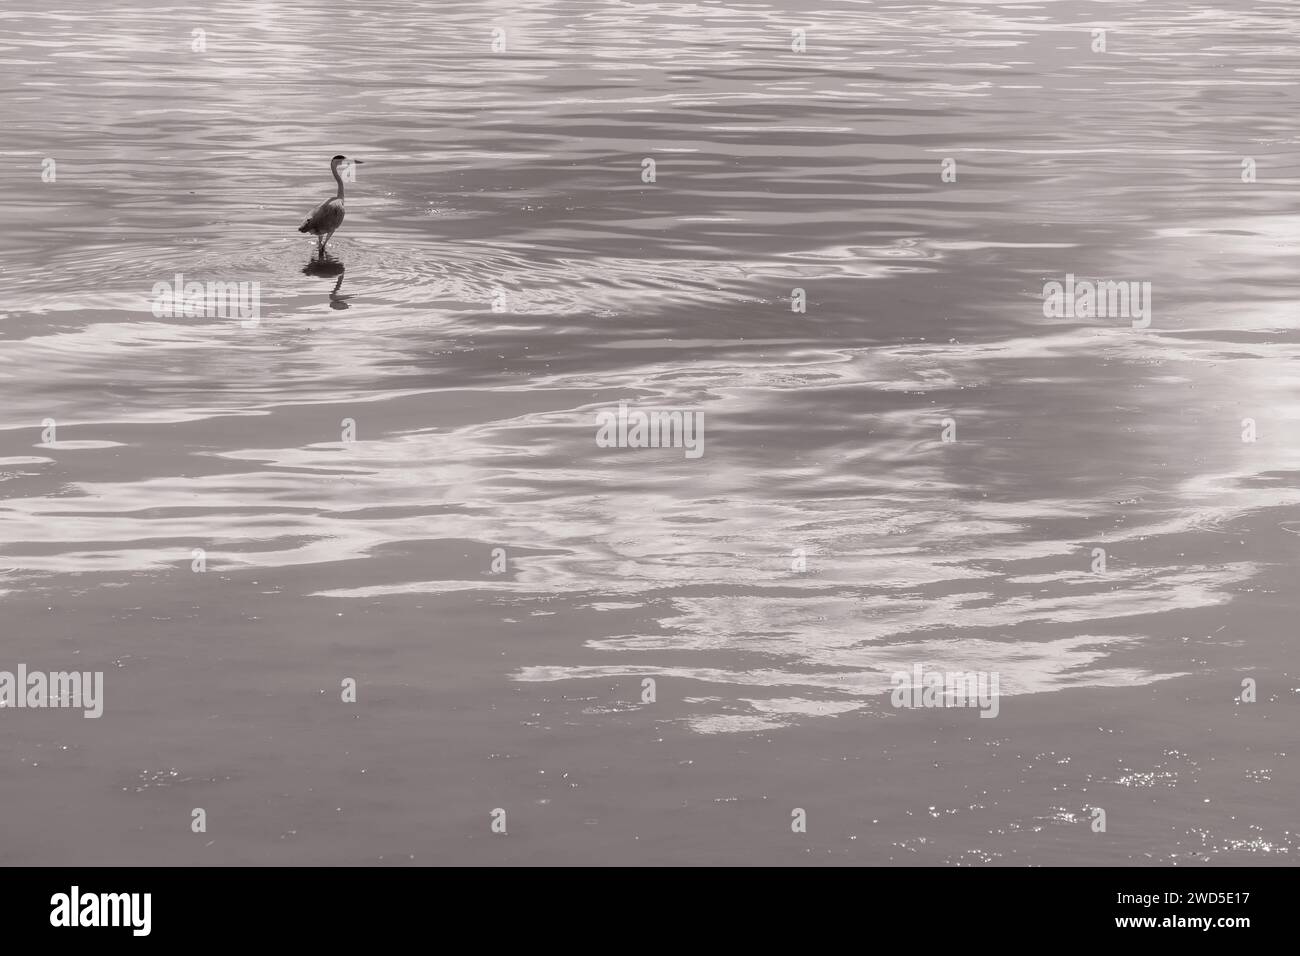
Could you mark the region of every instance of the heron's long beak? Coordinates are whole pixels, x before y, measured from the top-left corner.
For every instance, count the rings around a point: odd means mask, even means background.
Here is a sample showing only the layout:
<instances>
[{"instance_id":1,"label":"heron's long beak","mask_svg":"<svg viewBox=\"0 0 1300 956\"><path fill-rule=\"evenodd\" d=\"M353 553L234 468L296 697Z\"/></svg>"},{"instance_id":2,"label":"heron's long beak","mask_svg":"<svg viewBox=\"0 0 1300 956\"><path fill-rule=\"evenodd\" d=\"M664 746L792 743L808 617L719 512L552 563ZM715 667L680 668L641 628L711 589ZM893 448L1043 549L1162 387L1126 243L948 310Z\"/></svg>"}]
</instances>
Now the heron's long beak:
<instances>
[{"instance_id":1,"label":"heron's long beak","mask_svg":"<svg viewBox=\"0 0 1300 956\"><path fill-rule=\"evenodd\" d=\"M355 159L351 161L356 165L361 165L365 162L359 159Z\"/></svg>"}]
</instances>

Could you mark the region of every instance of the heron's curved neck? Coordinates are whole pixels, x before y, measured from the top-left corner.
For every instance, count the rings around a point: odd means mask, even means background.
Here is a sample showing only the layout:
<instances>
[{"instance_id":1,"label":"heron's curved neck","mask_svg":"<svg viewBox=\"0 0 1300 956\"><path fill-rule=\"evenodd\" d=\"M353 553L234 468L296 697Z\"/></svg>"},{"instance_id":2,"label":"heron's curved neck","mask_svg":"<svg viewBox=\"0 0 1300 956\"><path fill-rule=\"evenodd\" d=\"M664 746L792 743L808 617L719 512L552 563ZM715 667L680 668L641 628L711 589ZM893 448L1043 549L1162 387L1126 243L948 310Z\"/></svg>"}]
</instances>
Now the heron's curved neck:
<instances>
[{"instance_id":1,"label":"heron's curved neck","mask_svg":"<svg viewBox=\"0 0 1300 956\"><path fill-rule=\"evenodd\" d=\"M343 199L344 197L344 184L339 172L337 166L332 166L331 169L332 174L337 184L337 191L336 198Z\"/></svg>"}]
</instances>

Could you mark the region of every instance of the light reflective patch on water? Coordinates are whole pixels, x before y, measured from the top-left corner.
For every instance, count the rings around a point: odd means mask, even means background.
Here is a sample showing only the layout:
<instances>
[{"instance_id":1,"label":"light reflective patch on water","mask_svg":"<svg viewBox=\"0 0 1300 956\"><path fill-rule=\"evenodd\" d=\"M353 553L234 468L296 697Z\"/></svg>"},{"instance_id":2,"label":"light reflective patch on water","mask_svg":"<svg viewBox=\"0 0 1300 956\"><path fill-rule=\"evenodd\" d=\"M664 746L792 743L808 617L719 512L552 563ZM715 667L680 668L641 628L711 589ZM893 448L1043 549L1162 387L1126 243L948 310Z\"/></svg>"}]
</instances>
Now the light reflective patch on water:
<instances>
[{"instance_id":1,"label":"light reflective patch on water","mask_svg":"<svg viewBox=\"0 0 1300 956\"><path fill-rule=\"evenodd\" d=\"M4 715L0 801L28 823L0 848L0 863L354 863L416 856L441 862L799 863L784 812L820 797L807 840L834 862L938 864L1288 862L1294 854L1295 568L1300 524L1298 93L1300 22L1286 3L1216 10L1166 2L676 4L217 0L201 9L6 0L0 27L0 584L9 661L106 671L106 719L74 727L49 714ZM624 406L702 416L704 452L597 442L598 415ZM896 706L896 677L917 665L933 673L998 676L999 709ZM1048 284L1150 283L1148 326L1125 314L1047 317ZM156 286L179 281L256 289L258 311L159 312ZM361 157L325 261L296 227L333 190L329 157ZM263 807L211 845L187 840L189 807ZM506 802L521 827L488 858L486 812ZM1123 825L1092 830L1095 806Z\"/></svg>"}]
</instances>

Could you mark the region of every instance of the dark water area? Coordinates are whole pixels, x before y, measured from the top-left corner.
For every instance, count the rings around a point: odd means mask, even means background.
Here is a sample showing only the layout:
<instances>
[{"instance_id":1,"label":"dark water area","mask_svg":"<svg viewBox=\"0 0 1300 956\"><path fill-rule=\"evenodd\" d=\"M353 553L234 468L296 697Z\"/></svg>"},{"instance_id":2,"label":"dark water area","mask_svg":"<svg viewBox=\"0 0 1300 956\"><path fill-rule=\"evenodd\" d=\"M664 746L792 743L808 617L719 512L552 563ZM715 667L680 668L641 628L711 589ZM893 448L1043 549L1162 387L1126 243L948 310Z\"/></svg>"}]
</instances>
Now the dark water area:
<instances>
[{"instance_id":1,"label":"dark water area","mask_svg":"<svg viewBox=\"0 0 1300 956\"><path fill-rule=\"evenodd\" d=\"M1300 545L1300 203L1300 3L1026 3L236 2L151 6L4 0L0 34L0 666L104 671L105 712L0 710L0 864L1287 864L1296 859L1297 549ZM914 666L1000 675L1000 713L891 707L891 675ZM599 447L595 415L618 404L702 412L705 449ZM1067 278L1149 283L1150 319L1044 316L1045 284ZM154 288L183 279L257 284L259 318L156 316ZM296 226L334 188L327 165L336 153L363 158L325 264ZM791 809L807 810L807 833L791 833Z\"/></svg>"}]
</instances>

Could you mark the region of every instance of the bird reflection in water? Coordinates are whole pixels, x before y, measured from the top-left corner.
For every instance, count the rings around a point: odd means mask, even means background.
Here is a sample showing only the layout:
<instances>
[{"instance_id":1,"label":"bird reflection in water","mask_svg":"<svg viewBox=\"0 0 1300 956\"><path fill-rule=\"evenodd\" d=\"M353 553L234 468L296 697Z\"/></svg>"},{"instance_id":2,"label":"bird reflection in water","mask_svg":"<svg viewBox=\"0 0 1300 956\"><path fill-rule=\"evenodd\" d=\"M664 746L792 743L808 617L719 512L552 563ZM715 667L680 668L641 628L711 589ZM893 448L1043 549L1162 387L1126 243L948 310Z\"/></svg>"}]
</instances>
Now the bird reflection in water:
<instances>
[{"instance_id":1,"label":"bird reflection in water","mask_svg":"<svg viewBox=\"0 0 1300 956\"><path fill-rule=\"evenodd\" d=\"M338 277L332 290L329 294L330 307L338 310L350 308L347 301L352 296L340 294L340 290L344 279L345 265L337 259L327 254L323 254L319 257L311 259L303 268L302 273L311 276L325 278Z\"/></svg>"}]
</instances>

